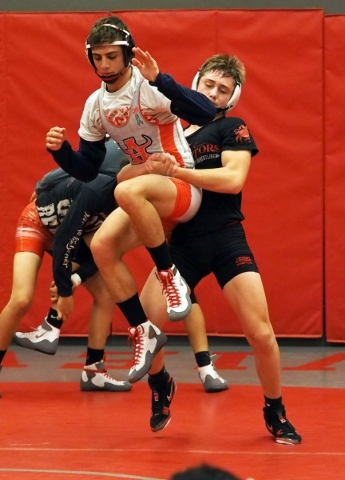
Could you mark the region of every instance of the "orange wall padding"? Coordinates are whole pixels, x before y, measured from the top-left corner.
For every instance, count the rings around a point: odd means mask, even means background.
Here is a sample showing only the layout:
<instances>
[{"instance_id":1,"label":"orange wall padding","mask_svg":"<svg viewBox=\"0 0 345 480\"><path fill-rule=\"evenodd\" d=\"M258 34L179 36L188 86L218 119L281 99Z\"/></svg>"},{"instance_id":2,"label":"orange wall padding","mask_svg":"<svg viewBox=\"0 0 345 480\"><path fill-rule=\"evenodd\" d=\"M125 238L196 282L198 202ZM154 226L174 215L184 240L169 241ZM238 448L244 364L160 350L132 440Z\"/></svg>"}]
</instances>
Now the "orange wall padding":
<instances>
[{"instance_id":1,"label":"orange wall padding","mask_svg":"<svg viewBox=\"0 0 345 480\"><path fill-rule=\"evenodd\" d=\"M2 206L3 199L6 198L8 192L7 187L10 177L6 169L7 152L6 129L6 89L7 83L5 50L1 44L0 53L0 133L0 160L1 164L0 187L1 194L0 197L0 202ZM0 283L0 312L7 301L7 296L8 288L5 287L11 282L11 276L8 268L5 272L5 263L10 263L12 259L11 250L8 253L8 244L2 239L0 243L0 265L2 276L1 275L2 280ZM11 227L6 228L10 221L11 213L9 209L3 209L2 215L3 223L2 233ZM0 15L0 28L3 33L5 29L5 16ZM7 262L7 258L9 258L9 262Z\"/></svg>"},{"instance_id":2,"label":"orange wall padding","mask_svg":"<svg viewBox=\"0 0 345 480\"><path fill-rule=\"evenodd\" d=\"M326 337L329 342L345 342L345 303L344 299L345 283L345 242L344 238L345 224L345 202L344 197L345 175L344 146L345 114L344 78L345 72L345 41L344 37L345 27L345 15L325 16L325 84L326 88L325 101L325 246L325 279Z\"/></svg>"},{"instance_id":3,"label":"orange wall padding","mask_svg":"<svg viewBox=\"0 0 345 480\"><path fill-rule=\"evenodd\" d=\"M117 13L128 25L138 46L151 52L163 72L171 74L183 84L189 85L197 69L208 56L225 51L238 55L247 67L247 79L240 102L232 114L244 118L261 150L254 162L244 191L245 228L263 277L275 331L278 336L303 337L322 337L323 274L322 251L323 225L323 10L317 10L165 10L161 11L122 11ZM2 157L3 185L7 193L1 197L3 211L11 204L2 241L1 262L4 285L0 303L5 306L11 287L10 282L14 232L18 215L27 202L37 179L54 166L53 160L45 150L45 133L53 125L66 126L73 145L77 147L77 128L86 97L99 86L99 81L85 59L84 43L90 27L103 12L89 13L27 14L0 14L6 32L4 58L5 68L0 74L6 85L4 96L6 116L3 131L6 155ZM198 287L197 294L205 314L209 334L242 335L241 327L226 304L213 278L208 278ZM30 313L21 324L22 329L39 324L49 306L47 288L51 278L50 259L45 259L39 280L37 298ZM76 308L63 329L64 334L86 334L91 299L80 288L76 295ZM143 248L127 256L140 288L153 264ZM114 314L113 332L126 332L126 322L118 310ZM185 333L181 322L167 325L167 332Z\"/></svg>"}]
</instances>

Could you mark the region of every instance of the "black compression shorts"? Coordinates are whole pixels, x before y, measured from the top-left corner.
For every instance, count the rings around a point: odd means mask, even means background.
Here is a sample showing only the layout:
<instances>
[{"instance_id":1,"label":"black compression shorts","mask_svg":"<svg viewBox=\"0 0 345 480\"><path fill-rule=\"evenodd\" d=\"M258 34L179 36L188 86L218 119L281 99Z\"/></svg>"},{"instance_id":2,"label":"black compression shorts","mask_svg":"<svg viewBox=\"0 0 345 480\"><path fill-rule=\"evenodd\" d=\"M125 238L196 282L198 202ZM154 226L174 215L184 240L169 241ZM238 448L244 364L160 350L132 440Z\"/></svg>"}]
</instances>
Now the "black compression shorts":
<instances>
[{"instance_id":1,"label":"black compression shorts","mask_svg":"<svg viewBox=\"0 0 345 480\"><path fill-rule=\"evenodd\" d=\"M252 253L248 245L242 223L238 222L210 234L185 240L183 244L179 241L170 245L170 250L173 261L192 291L200 281L203 278L213 272L219 284L222 289L231 279L240 274L246 272L257 272L259 271Z\"/></svg>"},{"instance_id":2,"label":"black compression shorts","mask_svg":"<svg viewBox=\"0 0 345 480\"><path fill-rule=\"evenodd\" d=\"M80 265L82 265L82 264L93 260L93 257L91 251L84 241L85 240L81 239L79 247L76 253L74 253L71 260L76 263Z\"/></svg>"}]
</instances>

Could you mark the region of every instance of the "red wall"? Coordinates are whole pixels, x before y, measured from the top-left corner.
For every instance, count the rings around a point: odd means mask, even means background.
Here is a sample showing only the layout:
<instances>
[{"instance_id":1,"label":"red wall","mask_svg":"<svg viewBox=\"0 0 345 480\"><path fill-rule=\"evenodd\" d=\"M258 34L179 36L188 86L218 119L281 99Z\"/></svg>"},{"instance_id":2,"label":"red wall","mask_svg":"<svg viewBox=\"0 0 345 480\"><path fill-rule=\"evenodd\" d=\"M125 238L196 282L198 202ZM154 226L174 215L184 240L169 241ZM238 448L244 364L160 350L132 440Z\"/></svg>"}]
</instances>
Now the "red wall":
<instances>
[{"instance_id":1,"label":"red wall","mask_svg":"<svg viewBox=\"0 0 345 480\"><path fill-rule=\"evenodd\" d=\"M344 153L345 111L344 78L345 52L345 42L344 38L345 26L345 15L325 17L325 66L324 70L325 78L325 243L325 287L326 309L326 328L327 340L332 342L345 341L345 304L344 299L345 277L345 243L344 239L345 223L345 203L344 199L345 171Z\"/></svg>"},{"instance_id":2,"label":"red wall","mask_svg":"<svg viewBox=\"0 0 345 480\"><path fill-rule=\"evenodd\" d=\"M208 56L224 51L238 55L247 67L247 79L240 102L232 114L244 118L253 134L261 153L253 159L251 172L244 190L245 225L249 242L256 256L266 289L273 325L278 336L319 337L323 335L323 260L324 124L324 75L323 60L326 46L337 51L337 40L324 43L324 30L328 25L322 10L278 10L122 11L118 14L129 26L138 46L149 51L156 58L162 71L169 73L185 85L189 85L197 69ZM106 13L25 14L0 14L4 43L0 51L0 105L0 138L2 175L0 181L2 194L0 200L5 218L0 255L2 278L0 289L0 307L4 306L10 293L13 244L16 221L21 210L27 203L36 181L55 165L45 150L45 133L53 124L67 127L72 144L77 147L77 130L84 103L88 95L98 87L99 82L85 59L84 43L90 27L96 19ZM241 335L240 325L227 306L213 278L207 278L198 288L198 298L205 312L209 334ZM46 258L40 274L37 297L31 311L22 323L21 328L25 329L40 322L49 306L47 287L51 279L50 260ZM84 334L87 330L87 321L91 300L80 288L76 296L76 309L64 327L64 334ZM142 250L128 255L140 288L152 266L147 254L142 261ZM115 311L113 332L126 332L126 324L119 311ZM184 333L183 323L167 324L167 332ZM345 17L333 17L334 22L341 21ZM345 30L339 25L336 35Z\"/></svg>"}]
</instances>

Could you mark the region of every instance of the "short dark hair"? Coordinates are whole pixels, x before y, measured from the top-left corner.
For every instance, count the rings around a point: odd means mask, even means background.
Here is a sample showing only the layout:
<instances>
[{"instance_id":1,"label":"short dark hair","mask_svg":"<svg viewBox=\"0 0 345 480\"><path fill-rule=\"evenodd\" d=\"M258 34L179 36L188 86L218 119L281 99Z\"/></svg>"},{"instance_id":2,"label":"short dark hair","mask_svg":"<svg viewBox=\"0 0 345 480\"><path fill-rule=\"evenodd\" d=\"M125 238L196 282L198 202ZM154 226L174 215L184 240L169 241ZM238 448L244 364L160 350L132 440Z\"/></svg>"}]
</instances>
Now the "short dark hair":
<instances>
[{"instance_id":1,"label":"short dark hair","mask_svg":"<svg viewBox=\"0 0 345 480\"><path fill-rule=\"evenodd\" d=\"M245 82L246 72L244 65L235 55L231 55L224 53L214 55L206 60L199 70L198 81L207 73L216 71L221 73L225 77L231 77L238 83L242 85Z\"/></svg>"},{"instance_id":2,"label":"short dark hair","mask_svg":"<svg viewBox=\"0 0 345 480\"><path fill-rule=\"evenodd\" d=\"M104 44L110 44L117 40L124 40L125 36L124 30L128 33L128 28L126 24L118 17L114 16L108 16L100 19L93 25L90 31L87 39L87 43L92 47ZM113 25L118 28L107 27L106 24Z\"/></svg>"},{"instance_id":3,"label":"short dark hair","mask_svg":"<svg viewBox=\"0 0 345 480\"><path fill-rule=\"evenodd\" d=\"M241 480L240 478L227 471L217 467L206 464L201 464L200 466L188 468L183 471L177 472L170 477L170 480Z\"/></svg>"}]
</instances>

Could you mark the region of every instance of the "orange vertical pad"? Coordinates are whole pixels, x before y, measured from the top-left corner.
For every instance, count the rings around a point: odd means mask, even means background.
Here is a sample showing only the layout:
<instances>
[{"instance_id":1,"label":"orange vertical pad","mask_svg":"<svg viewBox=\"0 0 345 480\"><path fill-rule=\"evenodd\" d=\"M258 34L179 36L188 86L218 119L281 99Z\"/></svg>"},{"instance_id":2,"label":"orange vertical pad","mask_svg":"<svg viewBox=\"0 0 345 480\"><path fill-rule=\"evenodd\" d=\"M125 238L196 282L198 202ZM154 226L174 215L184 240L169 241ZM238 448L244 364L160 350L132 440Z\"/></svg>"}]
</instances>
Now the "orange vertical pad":
<instances>
[{"instance_id":1,"label":"orange vertical pad","mask_svg":"<svg viewBox=\"0 0 345 480\"><path fill-rule=\"evenodd\" d=\"M6 47L1 40L0 55L0 141L0 161L1 165L0 186L1 195L0 196L0 205L7 198L10 185L10 173L7 148L9 144L6 113L6 98L7 100L6 90L8 79L6 59ZM7 227L11 213L9 209L1 208L3 226L0 245L0 270L1 268L0 296L1 301L0 310L5 299L6 291L5 284L10 285L11 279L10 270L3 267L11 262L13 241L6 238ZM0 28L2 32L6 32L6 15L0 15ZM8 257L10 261L8 263Z\"/></svg>"},{"instance_id":2,"label":"orange vertical pad","mask_svg":"<svg viewBox=\"0 0 345 480\"><path fill-rule=\"evenodd\" d=\"M345 58L345 15L325 16L325 146L325 252L326 332L327 340L331 342L345 342L345 326L344 322L345 310L344 297L345 275L345 245L343 232L345 225L345 208L343 195L345 174L343 141L345 124L344 115L345 108L344 87L343 81L345 70L344 66Z\"/></svg>"},{"instance_id":3,"label":"orange vertical pad","mask_svg":"<svg viewBox=\"0 0 345 480\"><path fill-rule=\"evenodd\" d=\"M322 196L323 114L322 105L323 83L323 14L322 10L200 10L166 11L122 11L118 13L128 24L137 44L156 58L162 71L169 73L186 85L190 85L194 74L206 57L224 50L236 54L244 61L247 69L247 79L240 102L232 114L245 119L261 151L254 161L244 193L243 209L247 219L244 224L264 280L275 330L279 336L317 337L322 335ZM37 179L56 165L45 151L45 133L53 125L66 126L73 146L77 146L77 130L84 103L88 95L99 86L99 82L85 59L84 44L90 26L102 13L42 14L6 14L6 72L10 72L6 96L7 130L10 141L8 155L11 166L6 183L11 179L11 193L0 200L6 205L13 205L5 234L7 245L11 244L17 217L27 201ZM240 335L243 331L225 302L215 281L211 278L203 281L196 291L206 317L209 334ZM82 334L86 332L91 301L87 294L79 290L76 300L76 310L64 327L64 334ZM39 281L40 291L44 291L44 300L36 301L31 312L22 324L23 329L41 321L49 305L47 287L51 279L50 258L44 264ZM153 264L148 256L143 260L134 253L128 259L140 287ZM117 309L114 316L114 331L125 331L126 323ZM182 322L166 327L169 332L184 333L184 326ZM11 268L11 255L7 254L3 269L7 279Z\"/></svg>"}]
</instances>

